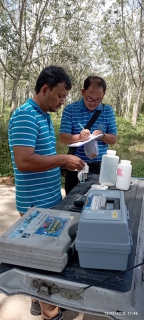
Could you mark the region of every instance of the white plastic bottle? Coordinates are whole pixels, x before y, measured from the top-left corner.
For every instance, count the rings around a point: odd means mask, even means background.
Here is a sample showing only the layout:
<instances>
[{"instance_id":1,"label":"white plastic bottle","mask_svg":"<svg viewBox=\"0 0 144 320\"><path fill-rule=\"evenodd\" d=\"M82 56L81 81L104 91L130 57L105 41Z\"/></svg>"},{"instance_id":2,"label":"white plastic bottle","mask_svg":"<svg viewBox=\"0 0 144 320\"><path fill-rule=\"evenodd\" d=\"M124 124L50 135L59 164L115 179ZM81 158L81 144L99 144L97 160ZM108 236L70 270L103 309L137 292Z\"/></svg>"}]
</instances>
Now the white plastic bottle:
<instances>
[{"instance_id":1,"label":"white plastic bottle","mask_svg":"<svg viewBox=\"0 0 144 320\"><path fill-rule=\"evenodd\" d=\"M100 172L99 183L102 185L110 186L114 186L116 183L117 165L118 167L119 158L120 157L116 156L116 151L114 150L107 150L107 154L106 154L102 156L102 160Z\"/></svg>"},{"instance_id":2,"label":"white plastic bottle","mask_svg":"<svg viewBox=\"0 0 144 320\"><path fill-rule=\"evenodd\" d=\"M131 180L131 176L132 168L131 161L127 160L121 160L121 161L118 166L117 173L116 188L121 190L125 190L125 191L129 189L130 184Z\"/></svg>"}]
</instances>

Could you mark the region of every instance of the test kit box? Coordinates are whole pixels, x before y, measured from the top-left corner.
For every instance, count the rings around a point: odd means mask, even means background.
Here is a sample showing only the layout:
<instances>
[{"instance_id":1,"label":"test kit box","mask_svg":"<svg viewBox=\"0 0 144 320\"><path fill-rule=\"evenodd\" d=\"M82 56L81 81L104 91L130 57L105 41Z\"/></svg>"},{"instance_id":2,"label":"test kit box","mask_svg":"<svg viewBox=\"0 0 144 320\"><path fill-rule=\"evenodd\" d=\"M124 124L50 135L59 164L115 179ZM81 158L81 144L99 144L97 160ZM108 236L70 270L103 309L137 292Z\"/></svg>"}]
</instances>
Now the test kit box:
<instances>
[{"instance_id":1,"label":"test kit box","mask_svg":"<svg viewBox=\"0 0 144 320\"><path fill-rule=\"evenodd\" d=\"M51 209L41 209L33 207L9 229L0 237L0 261L3 262L17 265L45 270L60 272L64 269L68 261L69 254L73 249L73 241L75 237L78 225L80 214L71 212Z\"/></svg>"},{"instance_id":2,"label":"test kit box","mask_svg":"<svg viewBox=\"0 0 144 320\"><path fill-rule=\"evenodd\" d=\"M125 204L124 199L124 195L123 191L113 190L90 190L87 195L87 199L83 208L79 223L75 245L78 252L80 266L84 268L106 269L113 270L126 270L128 260L128 256L131 251L131 247L132 243L131 233L128 227L128 213Z\"/></svg>"}]
</instances>

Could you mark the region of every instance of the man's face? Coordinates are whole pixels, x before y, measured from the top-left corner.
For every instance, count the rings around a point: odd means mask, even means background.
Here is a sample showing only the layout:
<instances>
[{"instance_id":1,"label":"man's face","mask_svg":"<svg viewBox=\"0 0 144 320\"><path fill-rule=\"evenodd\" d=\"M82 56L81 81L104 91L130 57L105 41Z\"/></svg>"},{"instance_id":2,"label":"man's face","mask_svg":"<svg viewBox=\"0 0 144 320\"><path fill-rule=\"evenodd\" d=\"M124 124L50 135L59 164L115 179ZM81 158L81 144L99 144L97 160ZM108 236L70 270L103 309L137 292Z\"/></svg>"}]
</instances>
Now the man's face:
<instances>
[{"instance_id":1,"label":"man's face","mask_svg":"<svg viewBox=\"0 0 144 320\"><path fill-rule=\"evenodd\" d=\"M91 85L90 85L87 90L82 89L82 94L84 101L85 106L91 111L92 111L97 108L102 101L103 98L105 93L104 92L103 88L101 87L95 87Z\"/></svg>"},{"instance_id":2,"label":"man's face","mask_svg":"<svg viewBox=\"0 0 144 320\"><path fill-rule=\"evenodd\" d=\"M69 91L65 89L65 84L63 83L58 83L57 86L53 87L53 89L49 88L49 86L47 85L43 86L41 94L42 94L42 100L41 109L45 112L49 111L50 112L56 112L64 103L66 96L67 96Z\"/></svg>"}]
</instances>

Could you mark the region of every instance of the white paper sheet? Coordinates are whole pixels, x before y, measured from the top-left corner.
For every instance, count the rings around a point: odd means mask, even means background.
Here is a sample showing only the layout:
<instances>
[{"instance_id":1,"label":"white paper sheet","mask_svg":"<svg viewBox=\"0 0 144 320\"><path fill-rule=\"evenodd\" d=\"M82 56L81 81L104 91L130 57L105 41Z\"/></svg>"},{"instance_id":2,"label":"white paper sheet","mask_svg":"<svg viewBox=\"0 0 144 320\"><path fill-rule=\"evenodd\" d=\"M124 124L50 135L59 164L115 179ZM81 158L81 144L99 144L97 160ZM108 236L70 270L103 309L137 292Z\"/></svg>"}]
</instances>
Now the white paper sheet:
<instances>
[{"instance_id":1,"label":"white paper sheet","mask_svg":"<svg viewBox=\"0 0 144 320\"><path fill-rule=\"evenodd\" d=\"M93 140L98 139L98 138L103 136L103 134L100 134L96 136L92 134L91 134L88 140L82 142L72 143L74 144L69 144L68 147L79 147L85 145L87 143L88 143Z\"/></svg>"}]
</instances>

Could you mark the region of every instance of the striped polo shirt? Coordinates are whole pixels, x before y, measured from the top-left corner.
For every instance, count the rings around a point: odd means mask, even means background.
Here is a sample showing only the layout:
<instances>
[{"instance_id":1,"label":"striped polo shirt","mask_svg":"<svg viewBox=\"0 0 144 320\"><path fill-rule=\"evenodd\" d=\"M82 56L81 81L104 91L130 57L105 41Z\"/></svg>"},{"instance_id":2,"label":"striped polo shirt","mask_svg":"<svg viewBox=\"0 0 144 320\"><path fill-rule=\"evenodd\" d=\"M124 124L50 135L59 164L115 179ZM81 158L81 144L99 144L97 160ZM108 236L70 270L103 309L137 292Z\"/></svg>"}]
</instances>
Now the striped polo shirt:
<instances>
[{"instance_id":1,"label":"striped polo shirt","mask_svg":"<svg viewBox=\"0 0 144 320\"><path fill-rule=\"evenodd\" d=\"M62 117L60 129L60 133L77 134L79 134L82 129L78 123L80 123L84 128L88 122L94 114L95 110L91 111L90 110L86 108L83 98L82 99L66 106L66 107L63 112ZM116 124L115 115L113 109L110 105L105 104L103 108L102 104L100 104L97 108L97 110L102 110L102 111L98 118L92 126L90 130L91 134L92 133L96 130L100 130L105 133L117 135L117 128ZM96 158L90 159L86 156L84 150L84 146L78 147L76 150L75 155L79 157L84 161L87 163L101 161L103 153L104 154L106 154L109 145L101 141L98 141L99 154Z\"/></svg>"},{"instance_id":2,"label":"striped polo shirt","mask_svg":"<svg viewBox=\"0 0 144 320\"><path fill-rule=\"evenodd\" d=\"M61 189L60 168L58 167L46 171L36 172L21 172L18 170L14 160L13 146L25 146L34 148L34 153L45 156L50 156L56 154L56 142L54 130L52 122L49 114L43 112L40 108L32 99L28 99L24 105L15 110L9 122L8 130L9 144L14 172L15 177L16 195L16 204L18 212L24 213L33 205L37 207L44 208L51 208L58 204L62 200L61 193Z\"/></svg>"}]
</instances>

